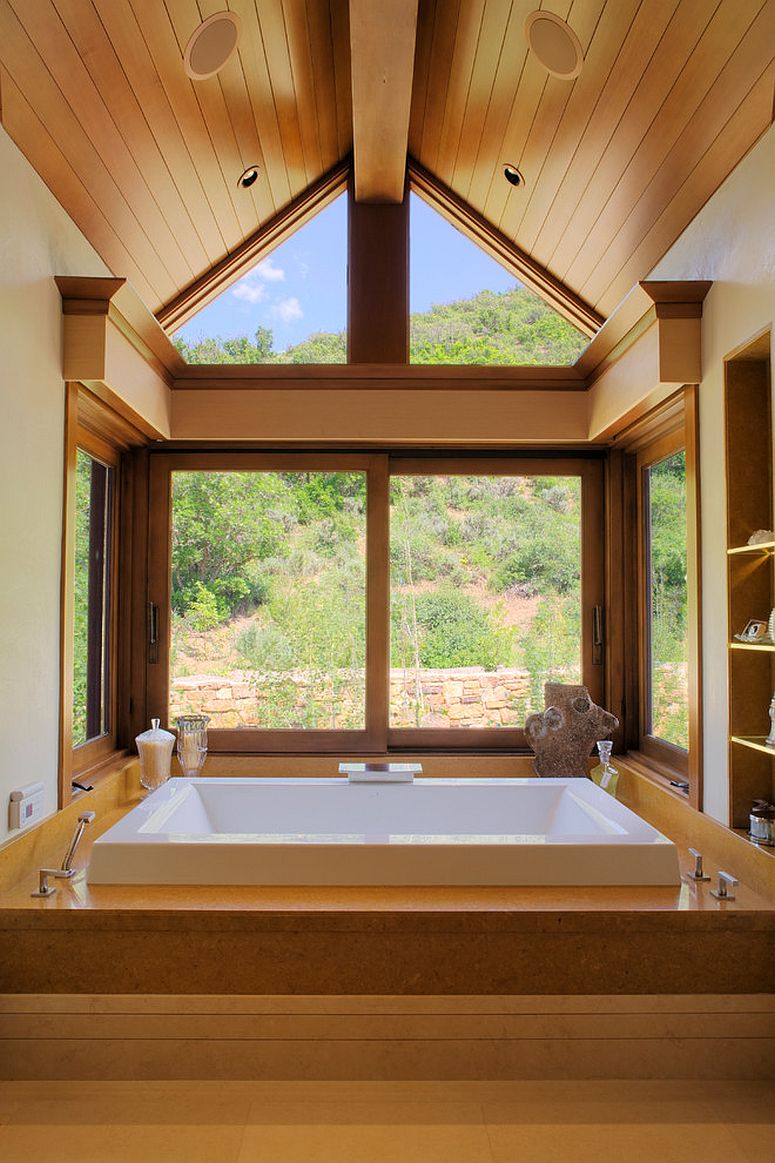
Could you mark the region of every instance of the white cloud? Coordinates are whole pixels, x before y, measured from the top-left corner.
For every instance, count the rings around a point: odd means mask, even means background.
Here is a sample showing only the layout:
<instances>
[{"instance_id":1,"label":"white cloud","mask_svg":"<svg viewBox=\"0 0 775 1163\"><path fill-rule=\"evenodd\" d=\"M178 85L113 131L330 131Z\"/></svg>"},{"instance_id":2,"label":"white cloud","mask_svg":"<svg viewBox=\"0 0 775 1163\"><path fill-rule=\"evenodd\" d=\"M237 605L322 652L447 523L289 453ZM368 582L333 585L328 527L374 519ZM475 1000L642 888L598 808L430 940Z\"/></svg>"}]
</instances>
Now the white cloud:
<instances>
[{"instance_id":1,"label":"white cloud","mask_svg":"<svg viewBox=\"0 0 775 1163\"><path fill-rule=\"evenodd\" d=\"M251 273L253 276L266 281L285 281L285 269L275 266L270 256L268 258L258 263Z\"/></svg>"},{"instance_id":2,"label":"white cloud","mask_svg":"<svg viewBox=\"0 0 775 1163\"><path fill-rule=\"evenodd\" d=\"M232 288L232 295L237 298L253 304L259 303L267 299L269 293L266 284L285 280L285 270L273 264L271 256L259 263Z\"/></svg>"},{"instance_id":3,"label":"white cloud","mask_svg":"<svg viewBox=\"0 0 775 1163\"><path fill-rule=\"evenodd\" d=\"M232 289L232 295L239 299L255 304L267 298L268 291L264 283L253 281L252 275L248 275L239 281Z\"/></svg>"},{"instance_id":4,"label":"white cloud","mask_svg":"<svg viewBox=\"0 0 775 1163\"><path fill-rule=\"evenodd\" d=\"M290 323L303 318L304 313L299 300L295 297L291 297L282 300L275 306L272 309L274 315L286 323Z\"/></svg>"}]
</instances>

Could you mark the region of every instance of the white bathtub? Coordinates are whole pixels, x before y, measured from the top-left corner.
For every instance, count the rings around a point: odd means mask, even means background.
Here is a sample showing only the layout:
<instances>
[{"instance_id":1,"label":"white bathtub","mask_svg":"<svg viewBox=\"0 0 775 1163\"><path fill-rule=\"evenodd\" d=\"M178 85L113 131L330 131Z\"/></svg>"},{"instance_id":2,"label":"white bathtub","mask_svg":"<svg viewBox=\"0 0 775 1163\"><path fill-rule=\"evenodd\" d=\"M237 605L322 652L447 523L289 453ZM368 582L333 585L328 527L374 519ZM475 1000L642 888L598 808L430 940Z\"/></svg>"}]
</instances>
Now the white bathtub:
<instances>
[{"instance_id":1,"label":"white bathtub","mask_svg":"<svg viewBox=\"0 0 775 1163\"><path fill-rule=\"evenodd\" d=\"M586 779L420 779L404 784L352 784L343 779L295 778L173 779L150 795L94 843L87 876L91 884L328 885L676 885L679 880L677 853L672 842Z\"/></svg>"}]
</instances>

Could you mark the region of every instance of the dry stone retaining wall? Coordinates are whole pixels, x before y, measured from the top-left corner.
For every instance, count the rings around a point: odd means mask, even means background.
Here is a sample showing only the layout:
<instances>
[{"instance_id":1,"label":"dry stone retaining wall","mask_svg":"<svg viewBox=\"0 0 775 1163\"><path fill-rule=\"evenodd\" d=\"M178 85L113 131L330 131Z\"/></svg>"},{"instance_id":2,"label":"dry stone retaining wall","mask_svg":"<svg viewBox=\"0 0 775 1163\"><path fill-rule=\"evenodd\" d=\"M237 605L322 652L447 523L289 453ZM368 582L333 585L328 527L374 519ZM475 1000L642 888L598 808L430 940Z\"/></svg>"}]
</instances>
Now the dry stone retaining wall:
<instances>
[{"instance_id":1,"label":"dry stone retaining wall","mask_svg":"<svg viewBox=\"0 0 775 1163\"><path fill-rule=\"evenodd\" d=\"M418 726L493 727L517 725L532 708L530 704L530 673L524 669L502 669L487 673L481 667L423 670L418 679L413 670L393 669L390 674L391 723L396 726ZM202 712L210 716L212 729L264 724L261 703L281 687L293 689L291 700L294 710L301 714L312 695L324 703L332 702L332 681L313 678L302 672L267 675L246 671L233 671L223 677L204 674L175 679L172 683L170 714L171 721L178 714ZM347 682L348 675L340 675L332 720L325 726L336 727L349 725L354 699L362 699L363 682ZM420 723L414 709L419 701Z\"/></svg>"}]
</instances>

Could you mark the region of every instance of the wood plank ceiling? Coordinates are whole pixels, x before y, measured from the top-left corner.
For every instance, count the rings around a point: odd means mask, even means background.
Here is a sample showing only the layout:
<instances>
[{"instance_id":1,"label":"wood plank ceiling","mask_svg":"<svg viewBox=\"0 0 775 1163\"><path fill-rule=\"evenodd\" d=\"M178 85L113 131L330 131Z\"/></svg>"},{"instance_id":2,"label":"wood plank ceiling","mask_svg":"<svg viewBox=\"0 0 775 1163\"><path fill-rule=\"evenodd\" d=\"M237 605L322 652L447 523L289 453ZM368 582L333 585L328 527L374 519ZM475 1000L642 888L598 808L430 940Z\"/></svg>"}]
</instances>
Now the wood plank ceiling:
<instances>
[{"instance_id":1,"label":"wood plank ceiling","mask_svg":"<svg viewBox=\"0 0 775 1163\"><path fill-rule=\"evenodd\" d=\"M292 230L303 217L291 210L309 188L348 158L354 146L348 0L0 0L0 92L3 126L115 274L128 276L152 311L161 312L216 265L231 279L241 271L234 255L254 255L264 237L274 246L283 234L271 225L283 213ZM582 44L586 62L579 78L569 82L550 75L526 46L523 21L540 0L419 0L408 138L408 152L435 181L603 317L659 259L772 120L775 77L775 0L541 0L540 5L567 20ZM199 22L227 6L242 20L239 50L216 77L193 83L182 70L183 49ZM506 161L520 166L526 185L515 189L502 178ZM359 106L368 87L359 58L352 69ZM246 191L236 179L250 164L259 166L259 179ZM368 5L358 0L359 35Z\"/></svg>"}]
</instances>

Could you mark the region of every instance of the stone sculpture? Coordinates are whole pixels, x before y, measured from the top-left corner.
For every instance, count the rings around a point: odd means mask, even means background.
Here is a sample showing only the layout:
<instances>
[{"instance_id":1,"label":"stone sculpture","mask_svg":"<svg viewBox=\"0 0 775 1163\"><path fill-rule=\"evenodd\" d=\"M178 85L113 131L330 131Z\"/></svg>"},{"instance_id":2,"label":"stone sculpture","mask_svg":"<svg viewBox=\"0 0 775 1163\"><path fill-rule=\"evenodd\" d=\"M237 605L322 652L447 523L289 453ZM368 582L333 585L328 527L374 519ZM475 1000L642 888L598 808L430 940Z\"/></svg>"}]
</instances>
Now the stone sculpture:
<instances>
[{"instance_id":1,"label":"stone sculpture","mask_svg":"<svg viewBox=\"0 0 775 1163\"><path fill-rule=\"evenodd\" d=\"M527 741L535 753L534 768L539 777L587 776L587 761L595 742L608 737L619 726L618 718L593 703L586 687L579 685L548 683L544 687L546 709L541 713L530 715L524 725Z\"/></svg>"}]
</instances>

